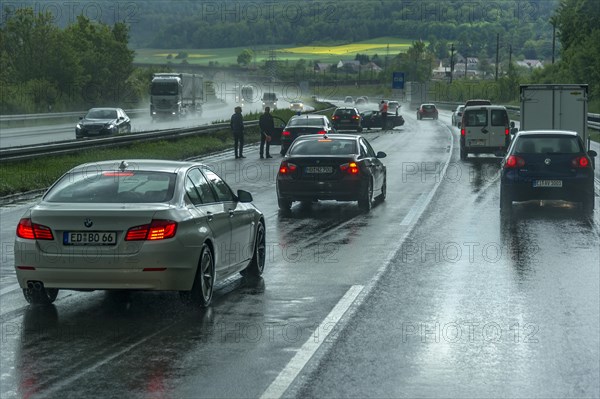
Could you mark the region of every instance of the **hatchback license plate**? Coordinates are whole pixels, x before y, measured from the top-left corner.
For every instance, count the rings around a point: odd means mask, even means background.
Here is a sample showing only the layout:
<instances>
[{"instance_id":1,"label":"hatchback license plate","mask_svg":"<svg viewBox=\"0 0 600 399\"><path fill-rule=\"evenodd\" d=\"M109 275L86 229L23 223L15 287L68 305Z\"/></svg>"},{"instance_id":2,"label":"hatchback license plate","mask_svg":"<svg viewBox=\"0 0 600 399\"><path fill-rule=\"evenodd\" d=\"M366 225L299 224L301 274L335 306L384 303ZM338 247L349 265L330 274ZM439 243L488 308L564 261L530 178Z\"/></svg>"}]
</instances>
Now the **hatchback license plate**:
<instances>
[{"instance_id":1,"label":"hatchback license plate","mask_svg":"<svg viewBox=\"0 0 600 399\"><path fill-rule=\"evenodd\" d=\"M305 168L305 172L307 173L314 174L321 174L332 173L334 169L330 166L310 166Z\"/></svg>"},{"instance_id":2,"label":"hatchback license plate","mask_svg":"<svg viewBox=\"0 0 600 399\"><path fill-rule=\"evenodd\" d=\"M63 241L64 245L115 245L116 241L117 233L115 232L64 232L63 237Z\"/></svg>"},{"instance_id":3,"label":"hatchback license plate","mask_svg":"<svg viewBox=\"0 0 600 399\"><path fill-rule=\"evenodd\" d=\"M553 188L561 188L563 183L562 180L534 180L533 183L533 187L542 188L546 187Z\"/></svg>"}]
</instances>

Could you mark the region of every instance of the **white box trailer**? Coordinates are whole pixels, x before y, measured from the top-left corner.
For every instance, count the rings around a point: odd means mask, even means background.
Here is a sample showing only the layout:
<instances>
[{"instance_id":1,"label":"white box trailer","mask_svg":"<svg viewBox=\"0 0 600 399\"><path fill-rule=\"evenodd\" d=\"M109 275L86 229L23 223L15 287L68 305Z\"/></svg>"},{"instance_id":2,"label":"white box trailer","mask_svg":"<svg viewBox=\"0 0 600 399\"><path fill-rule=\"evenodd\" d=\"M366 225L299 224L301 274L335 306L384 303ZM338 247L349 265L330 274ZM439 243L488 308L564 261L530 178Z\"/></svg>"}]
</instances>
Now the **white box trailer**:
<instances>
[{"instance_id":1,"label":"white box trailer","mask_svg":"<svg viewBox=\"0 0 600 399\"><path fill-rule=\"evenodd\" d=\"M532 84L520 86L520 130L568 130L577 132L589 149L590 144L587 129L588 95L588 85L584 84Z\"/></svg>"}]
</instances>

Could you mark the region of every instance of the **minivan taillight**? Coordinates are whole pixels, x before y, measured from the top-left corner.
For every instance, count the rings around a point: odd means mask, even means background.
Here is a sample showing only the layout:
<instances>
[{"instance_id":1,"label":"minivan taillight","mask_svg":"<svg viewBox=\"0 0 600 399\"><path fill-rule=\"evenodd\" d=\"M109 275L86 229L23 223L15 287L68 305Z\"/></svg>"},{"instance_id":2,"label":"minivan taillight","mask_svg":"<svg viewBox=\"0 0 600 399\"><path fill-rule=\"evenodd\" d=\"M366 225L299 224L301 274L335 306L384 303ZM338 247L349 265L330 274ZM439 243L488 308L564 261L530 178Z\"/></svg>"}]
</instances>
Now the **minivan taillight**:
<instances>
[{"instance_id":1,"label":"minivan taillight","mask_svg":"<svg viewBox=\"0 0 600 399\"><path fill-rule=\"evenodd\" d=\"M177 229L177 222L169 220L154 220L149 224L132 227L128 230L126 236L125 241L154 240L160 240L174 237Z\"/></svg>"},{"instance_id":2,"label":"minivan taillight","mask_svg":"<svg viewBox=\"0 0 600 399\"><path fill-rule=\"evenodd\" d=\"M50 240L54 239L52 232L50 228L46 226L32 223L30 218L22 218L19 222L16 233L18 237L26 239Z\"/></svg>"},{"instance_id":3,"label":"minivan taillight","mask_svg":"<svg viewBox=\"0 0 600 399\"><path fill-rule=\"evenodd\" d=\"M508 136L510 135L510 130L509 128L505 128L505 135Z\"/></svg>"},{"instance_id":4,"label":"minivan taillight","mask_svg":"<svg viewBox=\"0 0 600 399\"><path fill-rule=\"evenodd\" d=\"M573 159L571 163L574 168L588 168L590 165L590 160L585 156L581 156Z\"/></svg>"},{"instance_id":5,"label":"minivan taillight","mask_svg":"<svg viewBox=\"0 0 600 399\"><path fill-rule=\"evenodd\" d=\"M508 157L504 167L508 169L513 168L520 168L524 166L525 166L525 161L523 158L513 155L512 155Z\"/></svg>"}]
</instances>

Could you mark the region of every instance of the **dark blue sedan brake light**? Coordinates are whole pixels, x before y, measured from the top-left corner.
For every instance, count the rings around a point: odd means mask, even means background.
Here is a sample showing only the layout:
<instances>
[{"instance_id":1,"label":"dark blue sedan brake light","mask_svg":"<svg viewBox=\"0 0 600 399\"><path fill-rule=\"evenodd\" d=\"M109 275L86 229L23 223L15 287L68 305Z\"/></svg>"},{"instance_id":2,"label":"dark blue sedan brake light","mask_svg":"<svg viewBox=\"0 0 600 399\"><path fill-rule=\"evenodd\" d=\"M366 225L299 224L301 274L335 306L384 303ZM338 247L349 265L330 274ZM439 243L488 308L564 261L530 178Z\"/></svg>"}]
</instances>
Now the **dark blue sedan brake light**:
<instances>
[{"instance_id":1,"label":"dark blue sedan brake light","mask_svg":"<svg viewBox=\"0 0 600 399\"><path fill-rule=\"evenodd\" d=\"M573 159L571 163L574 168L587 168L591 165L589 159L585 156L581 156Z\"/></svg>"},{"instance_id":2,"label":"dark blue sedan brake light","mask_svg":"<svg viewBox=\"0 0 600 399\"><path fill-rule=\"evenodd\" d=\"M505 164L504 167L508 169L515 168L520 168L524 166L525 166L525 160L522 158L514 155L510 155L507 159Z\"/></svg>"}]
</instances>

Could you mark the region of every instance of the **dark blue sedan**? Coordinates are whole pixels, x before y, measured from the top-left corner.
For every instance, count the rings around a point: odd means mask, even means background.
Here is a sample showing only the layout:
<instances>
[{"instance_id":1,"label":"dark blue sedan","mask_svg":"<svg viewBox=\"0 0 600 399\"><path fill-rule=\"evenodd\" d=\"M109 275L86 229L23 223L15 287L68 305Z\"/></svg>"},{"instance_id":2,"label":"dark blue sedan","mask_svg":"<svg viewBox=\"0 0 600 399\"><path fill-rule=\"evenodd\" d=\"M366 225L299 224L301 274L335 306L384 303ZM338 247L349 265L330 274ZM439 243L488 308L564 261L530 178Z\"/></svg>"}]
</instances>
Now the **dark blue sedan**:
<instances>
[{"instance_id":1,"label":"dark blue sedan","mask_svg":"<svg viewBox=\"0 0 600 399\"><path fill-rule=\"evenodd\" d=\"M584 144L576 132L549 130L547 131L522 131L515 136L501 165L501 178L500 207L502 211L510 212L513 201L544 200L561 200L581 203L585 212L592 212L594 208L594 171L592 159L598 154L592 150L586 152Z\"/></svg>"}]
</instances>

